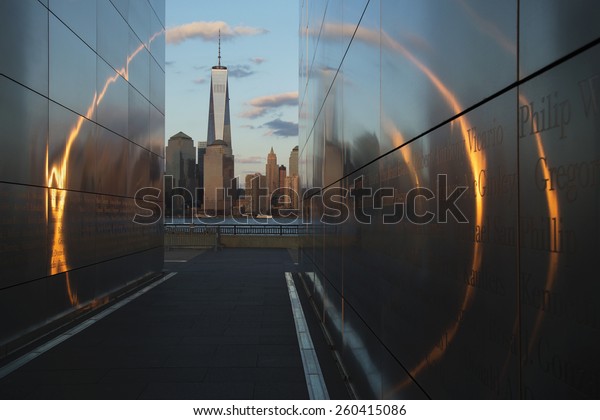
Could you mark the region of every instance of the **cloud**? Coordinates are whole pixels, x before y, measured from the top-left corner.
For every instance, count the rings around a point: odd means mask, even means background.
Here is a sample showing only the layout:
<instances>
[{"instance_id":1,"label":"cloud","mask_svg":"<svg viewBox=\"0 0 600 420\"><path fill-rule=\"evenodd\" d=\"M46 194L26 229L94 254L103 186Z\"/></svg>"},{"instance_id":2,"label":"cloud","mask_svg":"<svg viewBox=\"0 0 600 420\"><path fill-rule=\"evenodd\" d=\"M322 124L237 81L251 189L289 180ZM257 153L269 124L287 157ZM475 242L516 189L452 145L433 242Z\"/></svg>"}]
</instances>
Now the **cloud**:
<instances>
[{"instance_id":1,"label":"cloud","mask_svg":"<svg viewBox=\"0 0 600 420\"><path fill-rule=\"evenodd\" d=\"M258 65L259 65L265 62L266 60L265 58L259 57L253 57L255 58L250 58L250 61Z\"/></svg>"},{"instance_id":2,"label":"cloud","mask_svg":"<svg viewBox=\"0 0 600 420\"><path fill-rule=\"evenodd\" d=\"M236 163L243 164L260 164L265 162L265 158L264 157L256 156L252 156L248 157L236 157L235 159Z\"/></svg>"},{"instance_id":3,"label":"cloud","mask_svg":"<svg viewBox=\"0 0 600 420\"><path fill-rule=\"evenodd\" d=\"M228 75L231 77L236 78L240 78L247 77L254 74L255 72L251 70L250 71L250 66L246 65L236 65L234 66L228 66Z\"/></svg>"},{"instance_id":4,"label":"cloud","mask_svg":"<svg viewBox=\"0 0 600 420\"><path fill-rule=\"evenodd\" d=\"M202 21L197 21L169 28L166 31L166 42L169 44L179 44L189 39L200 38L206 41L212 41L218 38L220 29L221 37L224 40L242 36L253 36L267 33L267 29L244 26L238 26L232 27L225 22L221 21L214 21L210 22Z\"/></svg>"},{"instance_id":5,"label":"cloud","mask_svg":"<svg viewBox=\"0 0 600 420\"><path fill-rule=\"evenodd\" d=\"M273 135L280 137L292 137L298 135L298 125L299 124L287 121L283 121L279 118L268 122L263 125L267 127L272 130L268 134Z\"/></svg>"},{"instance_id":6,"label":"cloud","mask_svg":"<svg viewBox=\"0 0 600 420\"><path fill-rule=\"evenodd\" d=\"M168 66L175 64L175 61L165 61L165 65Z\"/></svg>"},{"instance_id":7,"label":"cloud","mask_svg":"<svg viewBox=\"0 0 600 420\"><path fill-rule=\"evenodd\" d=\"M248 103L252 108L242 113L241 116L247 118L256 118L264 115L270 110L285 106L297 106L298 102L298 92L289 92L264 96L258 97L251 100Z\"/></svg>"},{"instance_id":8,"label":"cloud","mask_svg":"<svg viewBox=\"0 0 600 420\"><path fill-rule=\"evenodd\" d=\"M193 80L193 83L196 84L203 84L207 82L206 78L200 77L198 78Z\"/></svg>"}]
</instances>

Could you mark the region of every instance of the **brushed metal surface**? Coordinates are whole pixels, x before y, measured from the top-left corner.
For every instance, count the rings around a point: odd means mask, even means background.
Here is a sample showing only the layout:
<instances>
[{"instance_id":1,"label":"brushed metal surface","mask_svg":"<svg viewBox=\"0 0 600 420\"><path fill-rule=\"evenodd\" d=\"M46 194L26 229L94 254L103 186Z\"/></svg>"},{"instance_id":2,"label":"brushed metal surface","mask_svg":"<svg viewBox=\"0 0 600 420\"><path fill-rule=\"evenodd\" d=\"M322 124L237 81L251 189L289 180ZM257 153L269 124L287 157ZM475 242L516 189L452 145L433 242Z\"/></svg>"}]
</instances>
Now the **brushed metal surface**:
<instances>
[{"instance_id":1,"label":"brushed metal surface","mask_svg":"<svg viewBox=\"0 0 600 420\"><path fill-rule=\"evenodd\" d=\"M3 129L0 158L0 181L46 186L46 174L45 170L48 129L48 99L22 86L3 76L0 76L0 90L3 94L0 98L0 125Z\"/></svg>"},{"instance_id":2,"label":"brushed metal surface","mask_svg":"<svg viewBox=\"0 0 600 420\"><path fill-rule=\"evenodd\" d=\"M150 177L150 152L133 143L130 142L128 156L128 174L127 178L128 184L128 197L134 197L136 192L141 188L149 187Z\"/></svg>"},{"instance_id":3,"label":"brushed metal surface","mask_svg":"<svg viewBox=\"0 0 600 420\"><path fill-rule=\"evenodd\" d=\"M150 94L148 98L153 105L164 115L165 111L164 102L165 104L165 72L155 60L151 58L149 61L150 69Z\"/></svg>"},{"instance_id":4,"label":"brushed metal surface","mask_svg":"<svg viewBox=\"0 0 600 420\"><path fill-rule=\"evenodd\" d=\"M18 338L22 335L44 324L47 319L49 314L47 308L45 288L46 284L46 277L38 280L29 282L19 286L0 290L0 329L3 342L13 340ZM24 306L28 308L25 312L23 309Z\"/></svg>"},{"instance_id":5,"label":"brushed metal surface","mask_svg":"<svg viewBox=\"0 0 600 420\"><path fill-rule=\"evenodd\" d=\"M150 0L150 5L151 5L154 12L160 21L163 26L165 25L165 0Z\"/></svg>"},{"instance_id":6,"label":"brushed metal surface","mask_svg":"<svg viewBox=\"0 0 600 420\"><path fill-rule=\"evenodd\" d=\"M48 5L51 12L56 16L92 49L96 51L97 19L97 0L76 1L54 0L49 0Z\"/></svg>"},{"instance_id":7,"label":"brushed metal surface","mask_svg":"<svg viewBox=\"0 0 600 420\"><path fill-rule=\"evenodd\" d=\"M409 140L509 85L516 79L517 51L516 2L472 1L447 1L441 4L435 1L412 1L405 3L388 0L381 0L381 34L377 24L366 25L357 33L354 42L370 45L381 45L381 94L382 118L391 119L400 130L405 141ZM382 151L386 151L398 144L385 143L380 145Z\"/></svg>"},{"instance_id":8,"label":"brushed metal surface","mask_svg":"<svg viewBox=\"0 0 600 420\"><path fill-rule=\"evenodd\" d=\"M56 17L50 13L49 22L49 98L91 120L95 120L96 68L96 56L93 50L89 47ZM75 85L78 89L72 89Z\"/></svg>"},{"instance_id":9,"label":"brushed metal surface","mask_svg":"<svg viewBox=\"0 0 600 420\"><path fill-rule=\"evenodd\" d=\"M125 20L118 10L110 0L97 0L98 9L97 16L98 21L97 28L97 54L124 77L127 77L127 56L129 51L128 46L128 39L130 30Z\"/></svg>"},{"instance_id":10,"label":"brushed metal surface","mask_svg":"<svg viewBox=\"0 0 600 420\"><path fill-rule=\"evenodd\" d=\"M127 74L129 83L136 89L146 98L150 98L150 70L149 65L150 55L144 43L130 30L129 33L129 41Z\"/></svg>"},{"instance_id":11,"label":"brushed metal surface","mask_svg":"<svg viewBox=\"0 0 600 420\"><path fill-rule=\"evenodd\" d=\"M47 274L46 261L47 250L46 245L46 189L37 187L12 184L0 183L0 228L2 240L0 244L0 290L43 277Z\"/></svg>"},{"instance_id":12,"label":"brushed metal surface","mask_svg":"<svg viewBox=\"0 0 600 420\"><path fill-rule=\"evenodd\" d=\"M520 39L519 78L525 77L582 46L597 39L600 35L600 30L596 23L600 18L600 3L582 0L567 3L559 0L544 1L540 0L526 0L518 2L520 8L519 33Z\"/></svg>"},{"instance_id":13,"label":"brushed metal surface","mask_svg":"<svg viewBox=\"0 0 600 420\"><path fill-rule=\"evenodd\" d=\"M148 48L148 44L150 35L150 19L151 9L150 4L146 1L129 1L128 16L127 20L130 26L133 30L139 40Z\"/></svg>"},{"instance_id":14,"label":"brushed metal surface","mask_svg":"<svg viewBox=\"0 0 600 420\"><path fill-rule=\"evenodd\" d=\"M96 260L96 244L94 240L97 231L96 198L95 194L64 190L50 189L48 193L48 204L49 212L47 225L48 268L51 275L69 271L74 269L93 264Z\"/></svg>"},{"instance_id":15,"label":"brushed metal surface","mask_svg":"<svg viewBox=\"0 0 600 420\"><path fill-rule=\"evenodd\" d=\"M492 1L404 2L381 0L369 3L357 29L352 13L339 15L339 2L329 2L327 9L304 2L301 8L300 96L299 133L301 186L306 191L314 187L380 189L384 201L340 196L337 202L304 201L303 212L313 231L302 241L302 269L311 274L313 297L336 345L343 346L342 357L360 397L373 398L429 397L439 399L598 398L598 312L592 298L598 294L594 263L598 253L598 120L597 96L600 88L598 46L581 53L512 90L502 91L512 83L597 39L596 7L529 1L498 4ZM351 216L337 227L322 223L321 216L345 205L351 215L360 212L372 217L366 222ZM465 223L454 220L438 197L449 197L455 188L467 188L457 201ZM384 223L384 219L411 202L425 188L435 193L433 198L420 197L400 222ZM339 33L348 34L350 45L342 61L335 62ZM420 225L417 216L430 213L434 219ZM334 81L326 72L337 68ZM517 70L517 45L521 68Z\"/></svg>"},{"instance_id":16,"label":"brushed metal surface","mask_svg":"<svg viewBox=\"0 0 600 420\"><path fill-rule=\"evenodd\" d=\"M97 90L100 94L97 102L97 122L104 127L124 137L128 137L129 133L129 108L128 104L129 92L129 86L125 79L119 74L101 58L97 57Z\"/></svg>"},{"instance_id":17,"label":"brushed metal surface","mask_svg":"<svg viewBox=\"0 0 600 420\"><path fill-rule=\"evenodd\" d=\"M83 117L51 101L49 107L48 165L48 186L56 188L94 192L96 183L95 177L96 169L96 124Z\"/></svg>"},{"instance_id":18,"label":"brushed metal surface","mask_svg":"<svg viewBox=\"0 0 600 420\"><path fill-rule=\"evenodd\" d=\"M132 197L138 188L150 186L162 189L164 120L164 1L136 2L131 8L128 0L102 0L82 2L24 0L0 2L0 19L4 36L0 38L0 52L12 59L0 62L0 121L4 131L0 161L0 232L2 237L0 259L0 346L36 330L86 304L102 305L106 294L144 276L161 271L163 262L163 224L142 225L132 222L138 209ZM150 29L158 33L150 44Z\"/></svg>"},{"instance_id":19,"label":"brushed metal surface","mask_svg":"<svg viewBox=\"0 0 600 420\"><path fill-rule=\"evenodd\" d=\"M150 105L149 130L149 135L150 151L155 154L164 158L165 154L165 147L164 143L165 135L165 116L156 108L152 104Z\"/></svg>"},{"instance_id":20,"label":"brushed metal surface","mask_svg":"<svg viewBox=\"0 0 600 420\"><path fill-rule=\"evenodd\" d=\"M107 194L123 196L127 195L128 160L128 156L130 144L129 141L108 130L101 127L96 127L96 173L95 177L96 187L96 192L103 194Z\"/></svg>"},{"instance_id":21,"label":"brushed metal surface","mask_svg":"<svg viewBox=\"0 0 600 420\"><path fill-rule=\"evenodd\" d=\"M8 0L0 3L0 27L2 27L2 37L0 37L0 52L4 58L0 62L0 73L5 75L27 86L43 95L48 95L48 66L39 64L48 62L48 10L36 0ZM16 44L20 48L15 48Z\"/></svg>"},{"instance_id":22,"label":"brushed metal surface","mask_svg":"<svg viewBox=\"0 0 600 420\"><path fill-rule=\"evenodd\" d=\"M129 122L128 127L128 137L130 141L140 146L149 150L151 146L149 142L150 126L149 122L150 118L150 105L149 101L130 85L128 89L128 95L129 99L128 104L128 118Z\"/></svg>"},{"instance_id":23,"label":"brushed metal surface","mask_svg":"<svg viewBox=\"0 0 600 420\"><path fill-rule=\"evenodd\" d=\"M519 91L520 195L521 235L521 296L523 359L523 389L528 398L558 398L597 399L600 394L597 384L600 364L596 355L600 349L600 311L596 302L600 287L597 281L600 223L598 219L600 202L600 146L598 142L600 115L596 100L600 85L600 48L596 47L523 85Z\"/></svg>"},{"instance_id":24,"label":"brushed metal surface","mask_svg":"<svg viewBox=\"0 0 600 420\"><path fill-rule=\"evenodd\" d=\"M160 20L155 13L151 12L150 17L150 36L148 49L151 55L158 64L164 71L165 68L165 31L164 24Z\"/></svg>"}]
</instances>

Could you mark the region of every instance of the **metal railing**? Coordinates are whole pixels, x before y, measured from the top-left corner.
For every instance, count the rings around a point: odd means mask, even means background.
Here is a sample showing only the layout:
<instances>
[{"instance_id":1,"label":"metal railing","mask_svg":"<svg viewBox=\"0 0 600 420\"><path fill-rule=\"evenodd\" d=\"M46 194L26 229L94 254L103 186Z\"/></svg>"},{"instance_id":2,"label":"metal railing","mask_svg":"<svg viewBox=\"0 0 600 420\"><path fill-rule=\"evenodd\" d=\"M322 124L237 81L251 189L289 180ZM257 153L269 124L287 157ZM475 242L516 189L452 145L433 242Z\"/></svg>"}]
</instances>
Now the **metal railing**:
<instances>
[{"instance_id":1,"label":"metal railing","mask_svg":"<svg viewBox=\"0 0 600 420\"><path fill-rule=\"evenodd\" d=\"M201 225L165 225L165 234L187 234L210 235L244 235L267 236L297 236L306 233L307 226L298 224L294 224L286 225L282 224L272 225L248 225L230 224L210 225L205 224Z\"/></svg>"}]
</instances>

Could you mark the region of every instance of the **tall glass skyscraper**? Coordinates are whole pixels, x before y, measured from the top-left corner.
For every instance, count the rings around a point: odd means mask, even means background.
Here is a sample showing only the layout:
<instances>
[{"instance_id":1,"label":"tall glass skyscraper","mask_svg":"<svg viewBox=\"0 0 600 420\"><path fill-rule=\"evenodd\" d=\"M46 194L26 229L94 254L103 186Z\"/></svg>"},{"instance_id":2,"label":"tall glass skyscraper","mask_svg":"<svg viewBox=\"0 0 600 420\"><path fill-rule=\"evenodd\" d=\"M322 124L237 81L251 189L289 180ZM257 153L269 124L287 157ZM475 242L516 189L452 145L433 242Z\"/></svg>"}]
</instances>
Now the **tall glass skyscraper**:
<instances>
[{"instance_id":1,"label":"tall glass skyscraper","mask_svg":"<svg viewBox=\"0 0 600 420\"><path fill-rule=\"evenodd\" d=\"M162 223L140 224L133 221L135 213L148 214L137 206L136 192L145 186L161 191L164 160L165 0L112 1L108 0L64 1L4 0L0 4L0 123L2 128L0 154L0 357L32 338L55 326L65 318L110 301L111 295L125 286L160 272L163 264L163 240ZM160 210L162 197L156 195L152 208Z\"/></svg>"},{"instance_id":2,"label":"tall glass skyscraper","mask_svg":"<svg viewBox=\"0 0 600 420\"><path fill-rule=\"evenodd\" d=\"M227 67L221 65L220 38L219 39L219 46L218 65L212 67L211 74L211 83L209 109L207 145L210 146L217 140L222 140L226 145L225 153L232 156L231 132L229 102L228 85L228 72Z\"/></svg>"},{"instance_id":3,"label":"tall glass skyscraper","mask_svg":"<svg viewBox=\"0 0 600 420\"><path fill-rule=\"evenodd\" d=\"M207 145L203 163L204 177L204 211L213 214L230 214L232 206L231 197L227 194L228 190L237 188L232 183L234 176L234 158L232 152L231 130L230 119L228 85L228 72L227 67L221 65L220 31L219 34L219 42L218 65L212 67L211 74L210 96L208 126Z\"/></svg>"}]
</instances>

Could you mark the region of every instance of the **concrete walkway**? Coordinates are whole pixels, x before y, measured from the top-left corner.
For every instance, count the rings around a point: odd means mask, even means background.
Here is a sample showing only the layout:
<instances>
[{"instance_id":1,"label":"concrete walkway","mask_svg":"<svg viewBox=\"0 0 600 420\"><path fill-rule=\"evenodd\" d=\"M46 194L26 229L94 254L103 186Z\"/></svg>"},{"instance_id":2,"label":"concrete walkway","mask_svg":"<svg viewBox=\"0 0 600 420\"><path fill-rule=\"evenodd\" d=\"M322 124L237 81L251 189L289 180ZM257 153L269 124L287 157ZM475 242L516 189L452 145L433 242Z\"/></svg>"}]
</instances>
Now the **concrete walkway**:
<instances>
[{"instance_id":1,"label":"concrete walkway","mask_svg":"<svg viewBox=\"0 0 600 420\"><path fill-rule=\"evenodd\" d=\"M220 251L175 250L165 254L165 272L178 272L174 276L28 363L0 380L0 399L307 399L308 392L284 273L296 270L292 255L283 249L225 249ZM311 309L301 297L313 339L331 399L349 399L341 377L325 344ZM300 296L304 294L301 287L297 285Z\"/></svg>"}]
</instances>

